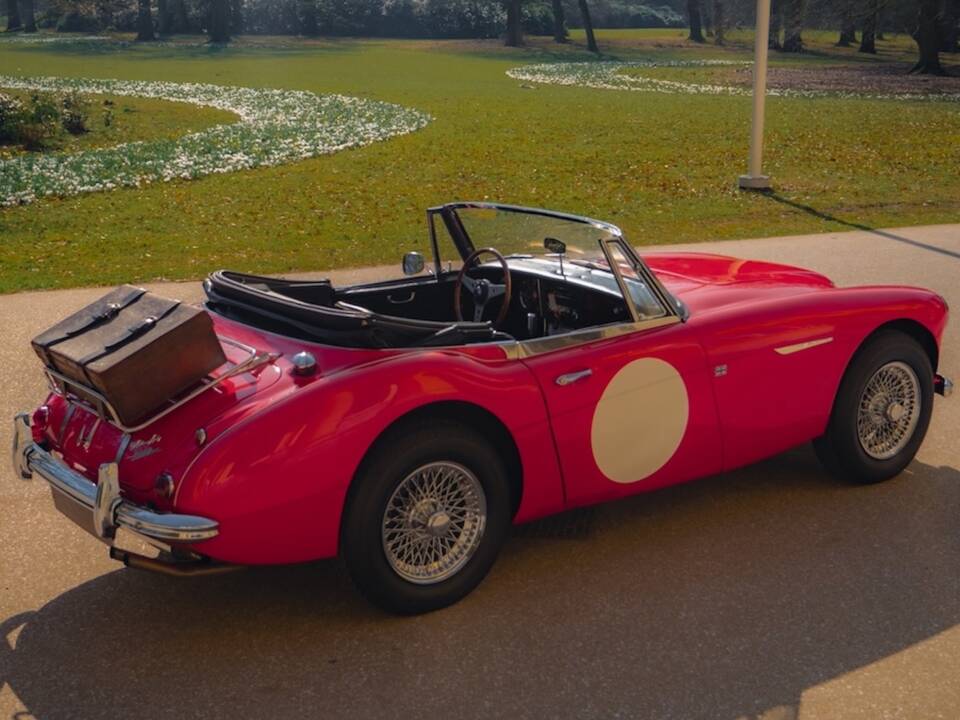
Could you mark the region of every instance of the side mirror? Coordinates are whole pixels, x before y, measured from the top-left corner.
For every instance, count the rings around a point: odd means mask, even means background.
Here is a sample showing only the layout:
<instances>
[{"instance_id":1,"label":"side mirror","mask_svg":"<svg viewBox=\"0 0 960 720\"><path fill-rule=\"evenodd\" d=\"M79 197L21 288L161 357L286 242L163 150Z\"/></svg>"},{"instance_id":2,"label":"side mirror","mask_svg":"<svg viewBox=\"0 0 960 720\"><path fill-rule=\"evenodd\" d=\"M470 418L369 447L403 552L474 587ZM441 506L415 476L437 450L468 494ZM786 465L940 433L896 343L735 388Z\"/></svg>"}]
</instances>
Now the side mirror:
<instances>
[{"instance_id":1,"label":"side mirror","mask_svg":"<svg viewBox=\"0 0 960 720\"><path fill-rule=\"evenodd\" d=\"M551 253L559 255L565 255L566 247L565 243L555 238L548 237L544 239L544 248Z\"/></svg>"},{"instance_id":2,"label":"side mirror","mask_svg":"<svg viewBox=\"0 0 960 720\"><path fill-rule=\"evenodd\" d=\"M402 259L402 268L403 274L409 276L419 274L424 270L425 264L423 256L417 251L405 253Z\"/></svg>"}]
</instances>

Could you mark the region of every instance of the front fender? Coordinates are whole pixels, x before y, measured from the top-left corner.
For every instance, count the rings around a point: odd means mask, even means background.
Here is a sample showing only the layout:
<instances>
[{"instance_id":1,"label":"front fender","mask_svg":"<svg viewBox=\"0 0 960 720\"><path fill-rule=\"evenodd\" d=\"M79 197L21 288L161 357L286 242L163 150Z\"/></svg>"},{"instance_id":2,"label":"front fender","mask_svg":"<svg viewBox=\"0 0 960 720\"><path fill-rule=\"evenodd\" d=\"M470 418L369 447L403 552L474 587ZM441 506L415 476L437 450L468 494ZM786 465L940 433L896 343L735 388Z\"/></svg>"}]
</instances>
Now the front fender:
<instances>
[{"instance_id":1,"label":"front fender","mask_svg":"<svg viewBox=\"0 0 960 720\"><path fill-rule=\"evenodd\" d=\"M499 418L516 440L524 470L524 491L517 519L528 519L563 508L563 489L544 402L534 378L524 364L504 359L491 360L457 350L425 350L391 356L326 377L320 377L222 434L198 457L181 482L175 502L178 511L203 514L220 522L220 536L197 546L196 550L219 560L248 564L292 563L336 555L341 516L348 489L365 454L380 434L401 416L431 403L453 400L475 404Z\"/></svg>"}]
</instances>

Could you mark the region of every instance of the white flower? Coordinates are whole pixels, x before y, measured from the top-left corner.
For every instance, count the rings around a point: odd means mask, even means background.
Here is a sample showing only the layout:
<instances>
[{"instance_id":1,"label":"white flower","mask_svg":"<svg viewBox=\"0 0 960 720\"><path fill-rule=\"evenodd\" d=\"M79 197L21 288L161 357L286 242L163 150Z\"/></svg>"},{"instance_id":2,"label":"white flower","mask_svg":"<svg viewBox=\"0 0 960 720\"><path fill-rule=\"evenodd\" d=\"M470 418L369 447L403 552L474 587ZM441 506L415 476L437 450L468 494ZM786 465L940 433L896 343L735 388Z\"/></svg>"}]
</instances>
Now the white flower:
<instances>
[{"instance_id":1,"label":"white flower","mask_svg":"<svg viewBox=\"0 0 960 720\"><path fill-rule=\"evenodd\" d=\"M360 146L418 130L432 119L425 113L388 103L339 95L318 95L308 92L261 88L249 88L190 83L0 76L0 87L48 91L74 90L81 93L147 97L218 108L238 115L238 123L219 125L172 140L135 142L69 154L23 154L0 162L0 206L21 205L41 196L65 196L126 186L135 187L157 180L190 179L216 173L280 164Z\"/></svg>"}]
</instances>

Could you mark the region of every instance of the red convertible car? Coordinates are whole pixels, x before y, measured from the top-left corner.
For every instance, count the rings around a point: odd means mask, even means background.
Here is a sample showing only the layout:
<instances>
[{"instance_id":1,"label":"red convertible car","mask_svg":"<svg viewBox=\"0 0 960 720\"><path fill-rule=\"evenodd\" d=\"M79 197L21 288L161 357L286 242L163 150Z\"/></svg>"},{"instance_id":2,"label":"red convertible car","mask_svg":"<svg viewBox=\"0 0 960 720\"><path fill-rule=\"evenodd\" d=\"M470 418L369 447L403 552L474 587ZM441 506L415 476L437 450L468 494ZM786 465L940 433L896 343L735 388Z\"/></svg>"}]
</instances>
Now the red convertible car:
<instances>
[{"instance_id":1,"label":"red convertible car","mask_svg":"<svg viewBox=\"0 0 960 720\"><path fill-rule=\"evenodd\" d=\"M512 524L729 470L812 440L826 468L850 482L871 483L894 477L911 462L928 428L935 392L947 396L953 384L936 373L948 306L936 292L908 287L836 287L825 276L796 267L697 253L636 253L614 225L577 216L489 203L453 203L427 211L432 264L417 252L404 256L404 279L335 289L328 281L297 281L218 271L206 280L207 310L229 361L138 426L123 425L111 405L56 379L43 406L16 418L14 464L21 476L41 475L51 486L57 508L111 546L111 555L129 565L179 574L214 572L242 565L294 563L342 555L357 587L373 602L398 613L417 613L451 604L470 592L488 572ZM152 547L151 553L121 549L124 534Z\"/></svg>"}]
</instances>

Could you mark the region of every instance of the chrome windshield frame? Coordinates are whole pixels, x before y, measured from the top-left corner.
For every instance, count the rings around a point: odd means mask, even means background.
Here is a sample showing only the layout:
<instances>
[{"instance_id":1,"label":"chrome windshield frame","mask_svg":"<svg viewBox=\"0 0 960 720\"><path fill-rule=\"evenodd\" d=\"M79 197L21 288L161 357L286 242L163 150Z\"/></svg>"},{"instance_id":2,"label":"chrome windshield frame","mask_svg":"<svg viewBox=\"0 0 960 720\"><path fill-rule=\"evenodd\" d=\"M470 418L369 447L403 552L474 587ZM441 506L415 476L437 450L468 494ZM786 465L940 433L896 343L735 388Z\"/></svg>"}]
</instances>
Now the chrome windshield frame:
<instances>
[{"instance_id":1,"label":"chrome windshield frame","mask_svg":"<svg viewBox=\"0 0 960 720\"><path fill-rule=\"evenodd\" d=\"M687 320L679 305L627 240L618 226L588 217L538 208L484 201L459 201L429 208L427 214L437 279L441 277L441 262L435 226L435 216L439 216L444 224L464 262L475 249L468 233L456 211L463 209L485 209L536 215L589 225L604 232L611 237L598 238L598 243L619 288L633 323L640 323L640 315L632 296L627 287L618 263L614 262L608 244L616 244L627 259L632 262L639 277L646 283L665 312L664 317L675 317L682 321Z\"/></svg>"}]
</instances>

